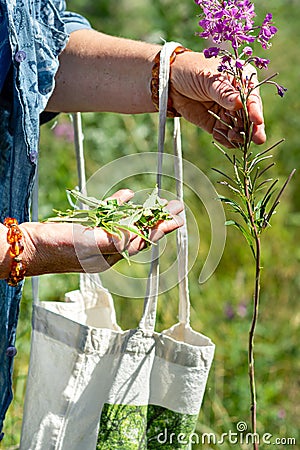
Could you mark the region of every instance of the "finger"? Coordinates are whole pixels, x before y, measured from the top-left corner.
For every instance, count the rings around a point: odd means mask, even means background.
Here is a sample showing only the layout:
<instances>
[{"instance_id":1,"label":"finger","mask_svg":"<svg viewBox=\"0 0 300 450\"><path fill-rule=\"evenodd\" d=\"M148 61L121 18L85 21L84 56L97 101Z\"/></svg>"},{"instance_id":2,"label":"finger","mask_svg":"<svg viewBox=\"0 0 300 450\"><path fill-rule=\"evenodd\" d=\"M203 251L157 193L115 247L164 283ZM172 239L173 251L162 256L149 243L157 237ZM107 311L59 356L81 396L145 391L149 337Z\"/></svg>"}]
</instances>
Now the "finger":
<instances>
[{"instance_id":1,"label":"finger","mask_svg":"<svg viewBox=\"0 0 300 450\"><path fill-rule=\"evenodd\" d=\"M169 212L172 215L176 215L180 213L184 208L184 206L182 202L178 200L172 200L167 204L166 208Z\"/></svg>"},{"instance_id":2,"label":"finger","mask_svg":"<svg viewBox=\"0 0 300 450\"><path fill-rule=\"evenodd\" d=\"M237 147L238 139L234 134L231 139L228 135L228 131L227 130L216 127L215 127L212 134L215 141L216 141L223 146L229 149L232 149ZM236 138L235 140L234 142L234 138Z\"/></svg>"},{"instance_id":3,"label":"finger","mask_svg":"<svg viewBox=\"0 0 300 450\"><path fill-rule=\"evenodd\" d=\"M228 111L221 111L219 115L220 119L216 119L215 125L213 131L213 138L217 141L224 146L228 148L235 148L237 144L243 142L243 138L240 133L241 129L239 125L239 120L234 113L228 113Z\"/></svg>"},{"instance_id":4,"label":"finger","mask_svg":"<svg viewBox=\"0 0 300 450\"><path fill-rule=\"evenodd\" d=\"M240 131L242 130L238 128L234 128L231 130L229 130L228 134L228 138L229 142L233 144L234 146L237 144L243 144L245 139L244 135L245 134Z\"/></svg>"},{"instance_id":5,"label":"finger","mask_svg":"<svg viewBox=\"0 0 300 450\"><path fill-rule=\"evenodd\" d=\"M253 90L249 96L247 103L247 107L249 115L249 118L253 125L252 139L254 143L259 145L264 143L266 140L266 136L264 123L263 112L263 107L261 98L259 94L259 88Z\"/></svg>"},{"instance_id":6,"label":"finger","mask_svg":"<svg viewBox=\"0 0 300 450\"><path fill-rule=\"evenodd\" d=\"M140 252L140 251L144 250L149 247L150 243L137 235L134 235L131 240L129 245L126 250L128 251L129 256L133 256Z\"/></svg>"},{"instance_id":7,"label":"finger","mask_svg":"<svg viewBox=\"0 0 300 450\"><path fill-rule=\"evenodd\" d=\"M184 224L184 222L182 218L178 215L174 215L171 220L166 220L161 222L153 227L150 231L150 235L149 239L153 242L157 242L160 239L166 234L171 232L175 230Z\"/></svg>"},{"instance_id":8,"label":"finger","mask_svg":"<svg viewBox=\"0 0 300 450\"><path fill-rule=\"evenodd\" d=\"M154 243L161 239L162 237L178 228L183 225L184 221L180 216L174 215L171 220L162 221L154 226L150 231L149 240ZM133 234L129 244L126 249L131 257L132 256L145 249L149 247L149 241L144 240L139 236ZM174 210L181 212L182 207L178 205L181 202L174 201Z\"/></svg>"},{"instance_id":9,"label":"finger","mask_svg":"<svg viewBox=\"0 0 300 450\"><path fill-rule=\"evenodd\" d=\"M247 107L250 121L257 125L261 125L264 121L263 114L262 102L258 92L252 92L249 96L247 103Z\"/></svg>"},{"instance_id":10,"label":"finger","mask_svg":"<svg viewBox=\"0 0 300 450\"><path fill-rule=\"evenodd\" d=\"M239 91L238 92L229 80L223 76L215 76L215 80L211 83L209 91L211 100L212 99L223 108L230 111L234 111L242 108L242 104Z\"/></svg>"},{"instance_id":11,"label":"finger","mask_svg":"<svg viewBox=\"0 0 300 450\"><path fill-rule=\"evenodd\" d=\"M121 253L128 248L129 245L134 235L134 234L127 230L120 230L120 236L112 236L112 240L114 245L117 252Z\"/></svg>"},{"instance_id":12,"label":"finger","mask_svg":"<svg viewBox=\"0 0 300 450\"><path fill-rule=\"evenodd\" d=\"M253 125L253 128L252 139L255 144L260 145L266 142L266 136L264 124L260 124L262 125Z\"/></svg>"},{"instance_id":13,"label":"finger","mask_svg":"<svg viewBox=\"0 0 300 450\"><path fill-rule=\"evenodd\" d=\"M232 122L230 116L222 114L227 111L220 112L220 106L211 101L202 103L195 100L189 99L181 95L177 92L174 96L174 105L177 111L179 111L184 118L188 121L201 128L207 132L213 135L214 139L228 148L233 148L234 146L227 138L228 131L225 126L216 120L208 111L212 111L223 117L226 122Z\"/></svg>"},{"instance_id":14,"label":"finger","mask_svg":"<svg viewBox=\"0 0 300 450\"><path fill-rule=\"evenodd\" d=\"M121 189L116 192L106 199L117 199L119 203L120 204L121 204L130 200L134 196L134 192L132 190L128 189Z\"/></svg>"}]
</instances>

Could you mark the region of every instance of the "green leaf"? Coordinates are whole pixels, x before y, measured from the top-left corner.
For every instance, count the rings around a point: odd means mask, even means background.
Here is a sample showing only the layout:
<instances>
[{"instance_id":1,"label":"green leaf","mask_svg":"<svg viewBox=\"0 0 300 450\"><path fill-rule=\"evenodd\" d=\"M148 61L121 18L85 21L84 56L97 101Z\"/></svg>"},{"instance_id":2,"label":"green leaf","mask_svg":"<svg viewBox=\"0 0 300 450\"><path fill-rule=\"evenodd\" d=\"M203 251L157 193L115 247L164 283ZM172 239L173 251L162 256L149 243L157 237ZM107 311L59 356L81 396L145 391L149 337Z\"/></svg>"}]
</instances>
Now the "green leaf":
<instances>
[{"instance_id":1,"label":"green leaf","mask_svg":"<svg viewBox=\"0 0 300 450\"><path fill-rule=\"evenodd\" d=\"M222 171L216 168L212 168L212 170L220 174L229 180L230 182L235 183L235 182L232 178Z\"/></svg>"},{"instance_id":2,"label":"green leaf","mask_svg":"<svg viewBox=\"0 0 300 450\"><path fill-rule=\"evenodd\" d=\"M122 257L126 260L129 265L131 265L130 259L129 255L128 250L125 249L125 250L121 252Z\"/></svg>"},{"instance_id":3,"label":"green leaf","mask_svg":"<svg viewBox=\"0 0 300 450\"><path fill-rule=\"evenodd\" d=\"M272 155L266 155L268 156L258 157L256 156L251 162L248 168L248 172L250 173L254 168L258 164L263 161L267 159L269 159L273 157Z\"/></svg>"},{"instance_id":4,"label":"green leaf","mask_svg":"<svg viewBox=\"0 0 300 450\"><path fill-rule=\"evenodd\" d=\"M93 197L89 197L85 196L78 191L74 189L72 190L67 190L76 200L88 206L93 207L97 207L105 202L98 200Z\"/></svg>"},{"instance_id":5,"label":"green leaf","mask_svg":"<svg viewBox=\"0 0 300 450\"><path fill-rule=\"evenodd\" d=\"M227 226L233 226L235 227L242 233L248 244L255 259L255 256L256 258L253 242L253 238L251 234L239 223L233 220L228 220L230 221L226 221L225 224Z\"/></svg>"},{"instance_id":6,"label":"green leaf","mask_svg":"<svg viewBox=\"0 0 300 450\"><path fill-rule=\"evenodd\" d=\"M143 214L143 210L138 210L140 211L133 212L133 214L129 215L130 216L124 218L119 221L120 224L125 225L129 225L129 226L139 221L143 215L147 215L144 213Z\"/></svg>"},{"instance_id":7,"label":"green leaf","mask_svg":"<svg viewBox=\"0 0 300 450\"><path fill-rule=\"evenodd\" d=\"M114 225L116 229L123 230L125 230L133 233L136 234L144 240L152 244L153 242L146 237L137 227L132 225L133 226L124 225L119 223L115 223Z\"/></svg>"},{"instance_id":8,"label":"green leaf","mask_svg":"<svg viewBox=\"0 0 300 450\"><path fill-rule=\"evenodd\" d=\"M241 195L240 191L236 188L235 189L232 185L225 181L220 181L222 182L218 183L225 186L236 194Z\"/></svg>"},{"instance_id":9,"label":"green leaf","mask_svg":"<svg viewBox=\"0 0 300 450\"><path fill-rule=\"evenodd\" d=\"M262 170L258 172L257 176L257 180L259 178L266 172L271 168L275 166L275 162L272 162L272 163L267 166L267 167Z\"/></svg>"},{"instance_id":10,"label":"green leaf","mask_svg":"<svg viewBox=\"0 0 300 450\"><path fill-rule=\"evenodd\" d=\"M153 190L152 192L146 200L143 205L143 209L152 208L157 205L158 193L158 187L156 186Z\"/></svg>"},{"instance_id":11,"label":"green leaf","mask_svg":"<svg viewBox=\"0 0 300 450\"><path fill-rule=\"evenodd\" d=\"M271 185L268 189L266 193L265 194L264 198L262 199L262 203L266 206L271 198L275 191L274 189L273 189L279 180L277 178Z\"/></svg>"},{"instance_id":12,"label":"green leaf","mask_svg":"<svg viewBox=\"0 0 300 450\"><path fill-rule=\"evenodd\" d=\"M232 207L234 212L240 214L243 219L248 226L249 223L249 219L247 215L242 208L237 202L233 200L223 196L219 196L220 200L226 204L227 204Z\"/></svg>"},{"instance_id":13,"label":"green leaf","mask_svg":"<svg viewBox=\"0 0 300 450\"><path fill-rule=\"evenodd\" d=\"M228 154L218 143L214 142L213 141L213 145L229 160L231 164L234 164L234 161L233 160Z\"/></svg>"},{"instance_id":14,"label":"green leaf","mask_svg":"<svg viewBox=\"0 0 300 450\"><path fill-rule=\"evenodd\" d=\"M260 157L264 155L270 151L272 150L286 140L284 139L282 139L280 140L273 145L268 148L265 150L261 152L256 155L258 157Z\"/></svg>"}]
</instances>

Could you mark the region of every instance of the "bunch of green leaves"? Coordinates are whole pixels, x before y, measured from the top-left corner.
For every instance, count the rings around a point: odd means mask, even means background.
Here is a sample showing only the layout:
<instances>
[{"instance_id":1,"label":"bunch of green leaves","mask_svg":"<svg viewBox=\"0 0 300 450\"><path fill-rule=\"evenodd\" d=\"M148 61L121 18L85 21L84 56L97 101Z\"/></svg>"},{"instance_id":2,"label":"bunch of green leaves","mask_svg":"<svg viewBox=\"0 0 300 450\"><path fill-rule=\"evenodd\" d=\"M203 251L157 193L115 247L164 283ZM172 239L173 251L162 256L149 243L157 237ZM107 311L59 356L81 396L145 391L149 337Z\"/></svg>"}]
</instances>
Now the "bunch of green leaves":
<instances>
[{"instance_id":1,"label":"bunch of green leaves","mask_svg":"<svg viewBox=\"0 0 300 450\"><path fill-rule=\"evenodd\" d=\"M79 224L89 227L99 227L105 230L109 234L117 238L121 239L124 232L131 232L136 234L150 244L152 243L149 237L151 228L155 226L158 222L171 219L170 214L166 208L167 200L161 199L158 194L158 189L156 186L143 204L135 204L131 201L124 203L120 203L116 198L110 198L101 200L83 195L77 190L67 190L69 201L73 208L65 211L54 210L56 216L47 219L47 222L67 222ZM128 261L128 255L126 249L122 254ZM75 199L76 203L72 202L72 197Z\"/></svg>"}]
</instances>

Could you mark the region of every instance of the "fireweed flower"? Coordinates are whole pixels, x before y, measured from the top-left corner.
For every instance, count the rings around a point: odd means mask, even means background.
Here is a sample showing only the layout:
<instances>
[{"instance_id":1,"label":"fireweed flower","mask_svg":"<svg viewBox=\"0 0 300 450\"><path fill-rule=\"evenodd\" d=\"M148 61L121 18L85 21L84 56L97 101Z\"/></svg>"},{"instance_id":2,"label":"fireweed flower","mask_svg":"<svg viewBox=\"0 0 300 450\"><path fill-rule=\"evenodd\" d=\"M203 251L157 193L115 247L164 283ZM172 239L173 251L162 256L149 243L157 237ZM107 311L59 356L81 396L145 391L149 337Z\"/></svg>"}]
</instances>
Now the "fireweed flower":
<instances>
[{"instance_id":1,"label":"fireweed flower","mask_svg":"<svg viewBox=\"0 0 300 450\"><path fill-rule=\"evenodd\" d=\"M237 59L235 63L236 68L241 69L243 69L244 63L242 60L238 59Z\"/></svg>"},{"instance_id":2,"label":"fireweed flower","mask_svg":"<svg viewBox=\"0 0 300 450\"><path fill-rule=\"evenodd\" d=\"M284 87L284 86L276 84L278 95L281 95L279 96L283 97L285 93L287 90L288 89Z\"/></svg>"},{"instance_id":3,"label":"fireweed flower","mask_svg":"<svg viewBox=\"0 0 300 450\"><path fill-rule=\"evenodd\" d=\"M252 56L253 52L253 49L251 47L247 46L243 49L243 54L247 56Z\"/></svg>"},{"instance_id":4,"label":"fireweed flower","mask_svg":"<svg viewBox=\"0 0 300 450\"><path fill-rule=\"evenodd\" d=\"M255 57L252 59L256 67L260 69L267 69L270 62L270 60L257 57Z\"/></svg>"},{"instance_id":5,"label":"fireweed flower","mask_svg":"<svg viewBox=\"0 0 300 450\"><path fill-rule=\"evenodd\" d=\"M211 47L209 48L204 50L204 55L206 58L210 58L218 56L219 52L220 52L220 48L216 47Z\"/></svg>"},{"instance_id":6,"label":"fireweed flower","mask_svg":"<svg viewBox=\"0 0 300 450\"><path fill-rule=\"evenodd\" d=\"M255 37L252 34L254 23L253 18L255 17L254 6L249 0L229 0L225 1L213 0L195 0L196 3L202 8L203 12L199 25L203 28L203 32L199 33L200 37L207 38L211 38L216 43L220 43L226 41L230 41L233 48L236 49L244 42L250 43L255 41Z\"/></svg>"},{"instance_id":7,"label":"fireweed flower","mask_svg":"<svg viewBox=\"0 0 300 450\"><path fill-rule=\"evenodd\" d=\"M197 5L202 9L199 24L203 31L196 34L203 38L212 40L215 44L219 45L224 42L229 43L233 51L232 54L219 46L209 48L203 51L206 58L221 57L221 61L218 70L233 75L241 93L247 97L255 87L250 88L244 80L243 72L248 64L253 63L259 69L268 69L269 59L262 58L258 56L253 56L253 50L249 44L258 42L264 50L268 49L271 45L270 41L276 33L277 29L273 23L273 18L271 13L267 13L261 25L256 25L254 21L256 16L253 3L249 0L194 0ZM278 94L282 97L287 89L275 83L276 85Z\"/></svg>"},{"instance_id":8,"label":"fireweed flower","mask_svg":"<svg viewBox=\"0 0 300 450\"><path fill-rule=\"evenodd\" d=\"M269 81L269 84L274 84L276 86L278 95L281 97L283 97L285 93L287 90L288 89L281 85L280 85L277 83L273 81Z\"/></svg>"},{"instance_id":9,"label":"fireweed flower","mask_svg":"<svg viewBox=\"0 0 300 450\"><path fill-rule=\"evenodd\" d=\"M268 48L271 44L269 42L272 37L276 34L277 30L277 28L273 25L272 18L272 14L268 13L265 18L260 29L259 35L258 36L257 41L261 43L261 44L264 49Z\"/></svg>"}]
</instances>

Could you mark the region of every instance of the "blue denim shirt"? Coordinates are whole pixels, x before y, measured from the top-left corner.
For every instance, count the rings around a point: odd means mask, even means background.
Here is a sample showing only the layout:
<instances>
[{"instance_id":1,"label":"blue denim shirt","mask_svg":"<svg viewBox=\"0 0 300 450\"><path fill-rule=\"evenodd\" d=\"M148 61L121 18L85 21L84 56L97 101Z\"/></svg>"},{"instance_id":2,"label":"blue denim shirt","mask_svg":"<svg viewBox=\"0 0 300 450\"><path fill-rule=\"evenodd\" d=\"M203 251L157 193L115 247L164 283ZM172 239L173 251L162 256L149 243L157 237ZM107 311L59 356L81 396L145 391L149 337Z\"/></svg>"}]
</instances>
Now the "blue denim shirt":
<instances>
[{"instance_id":1,"label":"blue denim shirt","mask_svg":"<svg viewBox=\"0 0 300 450\"><path fill-rule=\"evenodd\" d=\"M6 216L15 217L19 222L28 221L30 196L34 179L38 152L40 114L44 109L54 88L54 77L58 67L58 56L67 44L69 33L80 28L90 28L89 23L81 16L65 11L65 0L0 0L1 20L0 27L6 25L8 32L11 78L11 102L0 101L0 219L2 223ZM4 280L0 280L0 441L3 437L2 428L5 414L12 399L11 384L13 361L16 351L14 346L22 284L15 288L8 286Z\"/></svg>"}]
</instances>

